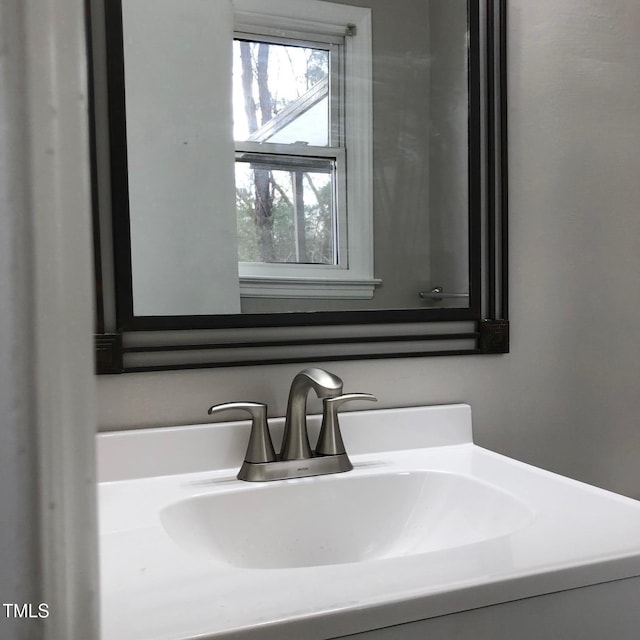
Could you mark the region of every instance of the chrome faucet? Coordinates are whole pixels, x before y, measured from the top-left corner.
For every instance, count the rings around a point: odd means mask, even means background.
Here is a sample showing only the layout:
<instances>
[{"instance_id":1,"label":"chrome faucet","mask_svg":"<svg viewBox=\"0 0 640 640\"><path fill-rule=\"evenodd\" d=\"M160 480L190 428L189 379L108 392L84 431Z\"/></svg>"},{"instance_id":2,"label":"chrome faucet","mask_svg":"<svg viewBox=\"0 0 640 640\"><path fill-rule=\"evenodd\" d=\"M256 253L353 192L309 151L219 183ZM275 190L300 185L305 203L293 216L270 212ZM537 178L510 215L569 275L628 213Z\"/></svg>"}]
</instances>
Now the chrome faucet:
<instances>
[{"instance_id":1,"label":"chrome faucet","mask_svg":"<svg viewBox=\"0 0 640 640\"><path fill-rule=\"evenodd\" d=\"M250 481L268 481L345 472L353 468L344 447L340 431L337 410L345 402L356 400L377 401L371 394L359 393L342 394L343 383L339 377L320 368L309 368L298 373L293 379L289 394L281 452L279 456L275 454L266 417L268 408L263 403L243 402L233 402L209 407L209 414L231 410L244 410L252 416L251 432L244 461L238 475L238 479ZM323 401L323 418L315 453L310 447L307 426L306 406L308 394L312 388Z\"/></svg>"}]
</instances>

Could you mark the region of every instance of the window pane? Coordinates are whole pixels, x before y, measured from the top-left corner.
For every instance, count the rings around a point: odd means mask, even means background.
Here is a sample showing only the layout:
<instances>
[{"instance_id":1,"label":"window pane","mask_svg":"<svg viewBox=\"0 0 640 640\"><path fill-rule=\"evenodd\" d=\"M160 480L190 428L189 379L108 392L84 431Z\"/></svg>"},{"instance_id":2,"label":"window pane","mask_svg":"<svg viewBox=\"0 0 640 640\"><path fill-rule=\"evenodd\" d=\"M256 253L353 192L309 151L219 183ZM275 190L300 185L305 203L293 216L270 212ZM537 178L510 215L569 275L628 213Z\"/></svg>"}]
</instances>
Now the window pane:
<instances>
[{"instance_id":1,"label":"window pane","mask_svg":"<svg viewBox=\"0 0 640 640\"><path fill-rule=\"evenodd\" d=\"M234 139L238 141L247 141L281 143L304 143L317 146L327 146L329 142L329 54L327 50L302 46L286 45L237 38L234 42L233 85Z\"/></svg>"},{"instance_id":2,"label":"window pane","mask_svg":"<svg viewBox=\"0 0 640 640\"><path fill-rule=\"evenodd\" d=\"M334 205L334 161L330 159L316 159L270 156L259 157L254 154L245 154L236 163L236 204L238 227L238 261L243 262L319 264L333 265L337 263Z\"/></svg>"}]
</instances>

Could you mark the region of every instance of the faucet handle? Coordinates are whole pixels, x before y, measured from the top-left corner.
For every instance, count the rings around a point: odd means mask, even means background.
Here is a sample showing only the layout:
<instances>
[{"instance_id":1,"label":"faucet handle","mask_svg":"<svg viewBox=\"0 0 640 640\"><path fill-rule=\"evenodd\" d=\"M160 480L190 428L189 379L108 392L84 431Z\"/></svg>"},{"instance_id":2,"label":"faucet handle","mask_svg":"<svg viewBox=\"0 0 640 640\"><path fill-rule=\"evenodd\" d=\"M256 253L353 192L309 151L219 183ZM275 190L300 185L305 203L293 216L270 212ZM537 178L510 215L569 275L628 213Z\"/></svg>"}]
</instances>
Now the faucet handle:
<instances>
[{"instance_id":1,"label":"faucet handle","mask_svg":"<svg viewBox=\"0 0 640 640\"><path fill-rule=\"evenodd\" d=\"M343 404L350 401L358 400L377 401L376 397L367 393L350 393L323 399L323 416L322 423L315 454L320 456L327 455L338 455L346 453L340 430L338 418L338 408Z\"/></svg>"},{"instance_id":2,"label":"faucet handle","mask_svg":"<svg viewBox=\"0 0 640 640\"><path fill-rule=\"evenodd\" d=\"M208 411L210 415L216 413L234 410L241 410L249 413L252 418L252 423L250 436L245 456L245 462L256 463L272 462L276 460L276 456L269 432L267 421L267 405L262 403L248 402L230 402L211 406Z\"/></svg>"}]
</instances>

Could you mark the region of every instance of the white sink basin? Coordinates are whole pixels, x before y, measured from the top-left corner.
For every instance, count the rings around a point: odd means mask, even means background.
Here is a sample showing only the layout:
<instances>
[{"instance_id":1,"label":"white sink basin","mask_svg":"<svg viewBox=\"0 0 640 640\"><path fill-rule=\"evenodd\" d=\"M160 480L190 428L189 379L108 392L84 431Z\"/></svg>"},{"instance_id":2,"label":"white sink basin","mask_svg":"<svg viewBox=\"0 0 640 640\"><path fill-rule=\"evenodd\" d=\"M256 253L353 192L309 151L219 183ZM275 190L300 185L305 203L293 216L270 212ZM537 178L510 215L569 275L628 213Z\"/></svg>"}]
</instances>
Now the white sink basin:
<instances>
[{"instance_id":1,"label":"white sink basin","mask_svg":"<svg viewBox=\"0 0 640 640\"><path fill-rule=\"evenodd\" d=\"M472 444L471 411L465 404L352 412L341 415L342 433L355 470L342 474L260 483L236 480L249 437L250 421L107 433L99 435L101 640L222 639L268 640L355 637L370 631L430 620L436 625L458 612L497 611L494 605L509 602L503 620L513 622L514 607L529 606L522 619L540 619L546 610L555 629L559 610L583 620L585 610L597 617L596 600L607 608L614 600L621 619L638 621L635 603L640 582L640 503L512 460ZM630 637L616 632L618 620L608 613L605 621L587 637L603 637L599 629L613 629L612 637ZM282 435L284 418L270 420L276 442ZM321 416L311 416L312 442L319 432ZM597 597L589 586L616 589ZM415 637L431 637L430 627L419 627ZM561 631L559 637L586 637Z\"/></svg>"},{"instance_id":2,"label":"white sink basin","mask_svg":"<svg viewBox=\"0 0 640 640\"><path fill-rule=\"evenodd\" d=\"M357 470L344 474L272 483L265 485L250 485L186 499L167 506L160 513L161 522L174 541L187 550L205 554L234 567L258 569L305 567L359 562L431 552L475 543L505 535L526 525L533 517L532 511L516 498L492 486L459 474L419 470L400 472L364 472Z\"/></svg>"}]
</instances>

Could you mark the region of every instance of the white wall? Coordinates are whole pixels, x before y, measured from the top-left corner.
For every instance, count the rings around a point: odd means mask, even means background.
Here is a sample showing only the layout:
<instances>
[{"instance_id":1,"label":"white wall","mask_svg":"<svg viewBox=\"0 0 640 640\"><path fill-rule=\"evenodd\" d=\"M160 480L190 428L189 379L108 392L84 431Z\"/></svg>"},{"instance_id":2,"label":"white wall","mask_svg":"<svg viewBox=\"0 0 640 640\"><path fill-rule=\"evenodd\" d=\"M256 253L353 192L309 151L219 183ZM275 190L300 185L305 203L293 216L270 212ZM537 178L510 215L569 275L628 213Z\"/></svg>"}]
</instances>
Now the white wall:
<instances>
[{"instance_id":1,"label":"white wall","mask_svg":"<svg viewBox=\"0 0 640 640\"><path fill-rule=\"evenodd\" d=\"M511 247L512 352L503 356L386 360L329 364L328 368L344 378L346 389L368 391L380 396L380 407L463 401L473 405L476 442L514 457L629 495L640 497L640 416L636 407L640 392L640 343L637 317L640 310L640 100L640 4L635 0L510 0L509 50ZM283 415L289 382L301 365L277 366L102 377L99 382L99 415L102 428L204 421L209 403L238 399L268 401L271 415Z\"/></svg>"}]
</instances>

